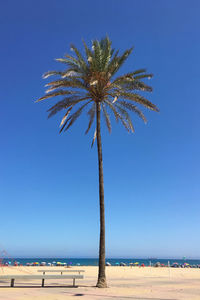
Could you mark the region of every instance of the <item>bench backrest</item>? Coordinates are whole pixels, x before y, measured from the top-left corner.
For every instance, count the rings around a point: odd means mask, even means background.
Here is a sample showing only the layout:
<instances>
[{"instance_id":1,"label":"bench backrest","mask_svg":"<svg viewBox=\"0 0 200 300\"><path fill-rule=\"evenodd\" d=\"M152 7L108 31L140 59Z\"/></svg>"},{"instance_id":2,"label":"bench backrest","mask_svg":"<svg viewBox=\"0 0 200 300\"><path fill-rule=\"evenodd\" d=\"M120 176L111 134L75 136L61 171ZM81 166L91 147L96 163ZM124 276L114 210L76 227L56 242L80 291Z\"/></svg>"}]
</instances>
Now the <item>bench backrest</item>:
<instances>
[{"instance_id":1,"label":"bench backrest","mask_svg":"<svg viewBox=\"0 0 200 300\"><path fill-rule=\"evenodd\" d=\"M82 279L85 277L82 275L69 274L65 275L27 275L19 274L21 275L16 274L14 275L0 275L0 280L3 279Z\"/></svg>"},{"instance_id":2,"label":"bench backrest","mask_svg":"<svg viewBox=\"0 0 200 300\"><path fill-rule=\"evenodd\" d=\"M68 270L64 269L64 270L59 269L47 270L43 269L41 270L36 271L39 272L69 272L73 273L80 272L78 273L82 272L85 272L85 270Z\"/></svg>"}]
</instances>

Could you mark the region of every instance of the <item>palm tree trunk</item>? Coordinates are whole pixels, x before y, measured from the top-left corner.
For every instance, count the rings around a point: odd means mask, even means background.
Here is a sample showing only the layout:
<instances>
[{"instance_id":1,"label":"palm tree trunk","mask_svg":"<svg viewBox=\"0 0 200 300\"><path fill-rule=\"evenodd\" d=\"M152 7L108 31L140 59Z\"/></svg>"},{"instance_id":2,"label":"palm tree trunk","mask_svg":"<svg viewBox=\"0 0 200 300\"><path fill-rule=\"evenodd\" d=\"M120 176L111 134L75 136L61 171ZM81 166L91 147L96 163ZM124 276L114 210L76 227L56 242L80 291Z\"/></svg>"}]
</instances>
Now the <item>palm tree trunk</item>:
<instances>
[{"instance_id":1,"label":"palm tree trunk","mask_svg":"<svg viewBox=\"0 0 200 300\"><path fill-rule=\"evenodd\" d=\"M99 254L99 267L98 278L97 287L102 288L103 288L107 287L105 271L105 219L104 198L104 191L103 170L102 149L101 137L100 126L100 114L101 106L100 102L97 102L96 107L96 112L97 132L97 140L98 156L99 176L99 193L100 213L100 233Z\"/></svg>"}]
</instances>

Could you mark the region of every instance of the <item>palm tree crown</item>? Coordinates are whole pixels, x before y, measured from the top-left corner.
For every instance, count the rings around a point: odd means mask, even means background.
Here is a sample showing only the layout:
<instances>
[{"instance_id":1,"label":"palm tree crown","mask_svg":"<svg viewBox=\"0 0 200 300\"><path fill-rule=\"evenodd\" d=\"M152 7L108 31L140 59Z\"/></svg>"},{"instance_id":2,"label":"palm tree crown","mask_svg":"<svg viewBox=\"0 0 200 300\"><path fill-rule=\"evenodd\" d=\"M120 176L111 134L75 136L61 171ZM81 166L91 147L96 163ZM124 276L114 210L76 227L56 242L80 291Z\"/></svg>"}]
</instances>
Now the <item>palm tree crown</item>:
<instances>
[{"instance_id":1,"label":"palm tree crown","mask_svg":"<svg viewBox=\"0 0 200 300\"><path fill-rule=\"evenodd\" d=\"M44 74L43 79L55 75L60 78L45 85L48 87L46 95L38 99L37 102L53 97L60 96L64 96L64 98L49 109L49 113L48 117L55 115L58 111L64 110L65 114L60 124L60 132L68 130L79 117L86 107L88 107L89 122L85 133L89 132L96 115L97 103L99 103L108 129L111 133L111 126L110 117L108 111L114 114L116 121L120 121L125 128L130 132L134 132L134 128L128 111L136 113L145 122L147 121L143 113L136 105L141 105L151 110L158 111L158 108L147 99L138 93L144 91L151 92L152 88L141 80L145 78L150 78L154 75L146 73L146 69L140 69L115 78L116 73L126 60L131 53L133 48L127 50L121 55L111 47L111 42L108 37L99 41L95 39L92 43L92 49L88 48L85 42L83 42L85 50L85 58L73 44L70 49L76 54L73 56L66 54L64 58L55 59L67 66L63 71L49 71ZM96 138L96 129L92 143L93 145Z\"/></svg>"}]
</instances>

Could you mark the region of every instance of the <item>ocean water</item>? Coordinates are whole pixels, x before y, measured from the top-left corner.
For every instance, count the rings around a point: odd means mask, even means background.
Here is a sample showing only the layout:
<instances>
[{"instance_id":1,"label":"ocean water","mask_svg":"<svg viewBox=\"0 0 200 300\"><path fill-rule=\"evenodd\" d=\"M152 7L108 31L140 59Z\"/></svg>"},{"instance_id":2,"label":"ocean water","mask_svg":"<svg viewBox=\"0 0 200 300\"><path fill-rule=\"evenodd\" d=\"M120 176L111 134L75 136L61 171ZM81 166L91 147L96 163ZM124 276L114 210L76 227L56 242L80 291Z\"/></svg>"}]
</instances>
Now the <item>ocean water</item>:
<instances>
[{"instance_id":1,"label":"ocean water","mask_svg":"<svg viewBox=\"0 0 200 300\"><path fill-rule=\"evenodd\" d=\"M75 266L79 264L81 266L97 266L98 264L98 258L46 258L3 258L2 263L8 262L12 262L10 263L13 264L15 260L16 261L23 265L26 265L27 263L38 262L40 263L43 262L49 263L58 262L66 263L70 265ZM105 262L109 262L112 266L116 266L120 263L122 262L127 264L137 262L140 264L144 263L147 266L149 266L151 260L151 264L155 264L157 262L167 265L169 260L171 266L174 262L181 264L188 262L191 265L195 265L199 264L200 266L200 259L169 259L163 259L155 258L157 259L152 258L146 259L140 259L134 258L130 259L124 258L107 258Z\"/></svg>"}]
</instances>

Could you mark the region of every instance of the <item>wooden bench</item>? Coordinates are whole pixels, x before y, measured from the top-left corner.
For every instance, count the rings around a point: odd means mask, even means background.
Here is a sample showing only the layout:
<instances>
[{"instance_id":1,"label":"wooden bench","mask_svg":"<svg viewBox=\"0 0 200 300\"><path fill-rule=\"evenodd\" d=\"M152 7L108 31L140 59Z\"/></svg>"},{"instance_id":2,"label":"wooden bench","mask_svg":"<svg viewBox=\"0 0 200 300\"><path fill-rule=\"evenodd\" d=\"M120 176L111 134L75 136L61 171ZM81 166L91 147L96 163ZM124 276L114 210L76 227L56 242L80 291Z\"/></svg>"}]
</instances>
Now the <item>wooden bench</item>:
<instances>
[{"instance_id":1,"label":"wooden bench","mask_svg":"<svg viewBox=\"0 0 200 300\"><path fill-rule=\"evenodd\" d=\"M41 279L42 279L42 285L40 286L44 287L44 283L45 279L73 279L73 286L75 286L75 280L78 279L82 279L85 277L82 275L78 275L72 274L74 275L69 274L71 275L0 275L0 280L4 280L8 279L11 280L11 287L14 287L14 283L16 279L24 280Z\"/></svg>"},{"instance_id":2,"label":"wooden bench","mask_svg":"<svg viewBox=\"0 0 200 300\"><path fill-rule=\"evenodd\" d=\"M67 272L76 273L78 272L80 275L81 272L85 272L85 270L70 270L62 269L64 270L60 269L61 270L57 269L50 270L46 269L47 270L43 269L42 270L38 270L38 272L43 272L43 274L44 276L46 272L60 272L62 276L63 272Z\"/></svg>"}]
</instances>

